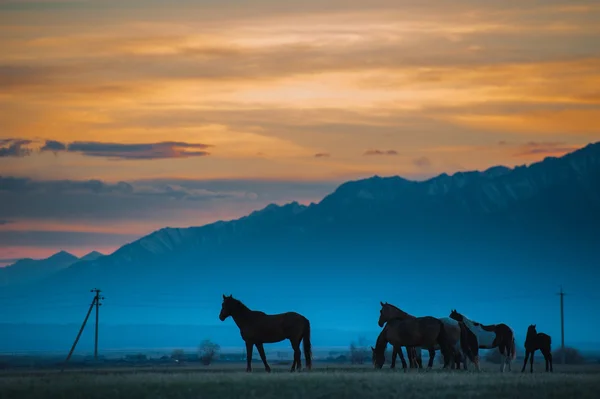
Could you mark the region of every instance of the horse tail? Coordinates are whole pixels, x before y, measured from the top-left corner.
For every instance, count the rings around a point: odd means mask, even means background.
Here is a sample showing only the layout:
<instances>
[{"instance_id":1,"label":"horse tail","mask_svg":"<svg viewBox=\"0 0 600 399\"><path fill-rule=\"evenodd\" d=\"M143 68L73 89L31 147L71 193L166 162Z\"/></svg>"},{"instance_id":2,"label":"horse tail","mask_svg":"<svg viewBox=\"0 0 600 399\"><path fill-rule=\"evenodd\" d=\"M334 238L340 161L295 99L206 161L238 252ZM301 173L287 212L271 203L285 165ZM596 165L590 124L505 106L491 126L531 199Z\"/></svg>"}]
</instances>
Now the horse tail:
<instances>
[{"instance_id":1,"label":"horse tail","mask_svg":"<svg viewBox=\"0 0 600 399\"><path fill-rule=\"evenodd\" d=\"M312 363L312 353L310 325L310 321L305 318L305 324L303 336L303 349L305 357L306 365L307 369L311 371Z\"/></svg>"},{"instance_id":2,"label":"horse tail","mask_svg":"<svg viewBox=\"0 0 600 399\"><path fill-rule=\"evenodd\" d=\"M440 329L437 340L440 347L440 350L444 358L444 365L448 364L449 360L450 352L450 344L449 335L446 330L443 322L440 321Z\"/></svg>"},{"instance_id":3,"label":"horse tail","mask_svg":"<svg viewBox=\"0 0 600 399\"><path fill-rule=\"evenodd\" d=\"M514 360L516 359L516 345L514 336L513 335L511 346L511 359Z\"/></svg>"}]
</instances>

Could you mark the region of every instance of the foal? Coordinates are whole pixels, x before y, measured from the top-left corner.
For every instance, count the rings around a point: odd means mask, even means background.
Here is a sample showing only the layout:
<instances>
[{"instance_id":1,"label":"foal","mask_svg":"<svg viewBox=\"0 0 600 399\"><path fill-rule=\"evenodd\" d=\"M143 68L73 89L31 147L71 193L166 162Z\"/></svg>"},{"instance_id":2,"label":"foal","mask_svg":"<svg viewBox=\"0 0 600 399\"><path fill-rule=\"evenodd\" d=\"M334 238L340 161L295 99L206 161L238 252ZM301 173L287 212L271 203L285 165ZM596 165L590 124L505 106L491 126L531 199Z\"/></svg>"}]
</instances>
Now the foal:
<instances>
[{"instance_id":1,"label":"foal","mask_svg":"<svg viewBox=\"0 0 600 399\"><path fill-rule=\"evenodd\" d=\"M533 373L534 352L539 349L544 357L546 365L546 372L553 372L551 346L551 337L544 333L538 333L536 330L536 325L534 324L528 327L525 343L526 354L523 366L521 372L524 372L526 367L527 361L531 354L530 363L530 372Z\"/></svg>"}]
</instances>

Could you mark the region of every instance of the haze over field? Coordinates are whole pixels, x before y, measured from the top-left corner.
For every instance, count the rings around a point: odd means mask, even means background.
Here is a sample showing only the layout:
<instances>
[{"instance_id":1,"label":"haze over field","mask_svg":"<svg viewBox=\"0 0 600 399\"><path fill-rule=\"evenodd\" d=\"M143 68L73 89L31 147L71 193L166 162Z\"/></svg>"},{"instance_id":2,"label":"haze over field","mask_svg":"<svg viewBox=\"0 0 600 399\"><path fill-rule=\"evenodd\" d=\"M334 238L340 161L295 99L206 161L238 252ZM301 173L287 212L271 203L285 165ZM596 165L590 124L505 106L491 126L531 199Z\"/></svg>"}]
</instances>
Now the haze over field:
<instances>
[{"instance_id":1,"label":"haze over field","mask_svg":"<svg viewBox=\"0 0 600 399\"><path fill-rule=\"evenodd\" d=\"M459 1L451 2L398 0L301 2L223 0L24 1L0 0L0 157L0 267L0 287L0 323L80 323L89 302L89 289L99 285L108 297L101 316L108 324L218 325L233 332L227 346L239 340L234 324L217 322L222 293L233 294L251 307L272 313L289 310L307 313L323 343L332 339L325 331L339 330L374 337L379 300L389 301L416 315L447 316L453 307L483 323L508 322L521 337L530 322L559 340L558 288L565 286L567 342L600 345L588 316L598 305L600 223L600 53L598 46L600 7L595 1Z\"/></svg>"}]
</instances>

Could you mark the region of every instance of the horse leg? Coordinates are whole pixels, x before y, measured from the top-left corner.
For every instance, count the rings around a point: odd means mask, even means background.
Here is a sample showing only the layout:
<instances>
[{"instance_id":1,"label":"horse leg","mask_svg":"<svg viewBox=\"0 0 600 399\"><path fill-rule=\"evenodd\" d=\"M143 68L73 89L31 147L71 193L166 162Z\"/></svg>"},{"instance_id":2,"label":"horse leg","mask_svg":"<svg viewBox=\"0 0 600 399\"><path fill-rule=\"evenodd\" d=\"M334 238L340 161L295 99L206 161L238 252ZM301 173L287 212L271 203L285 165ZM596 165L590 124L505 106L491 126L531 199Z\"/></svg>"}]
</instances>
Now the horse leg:
<instances>
[{"instance_id":1,"label":"horse leg","mask_svg":"<svg viewBox=\"0 0 600 399\"><path fill-rule=\"evenodd\" d=\"M406 346L405 348L408 360L408 364L409 368L417 367L416 366L416 357L415 352L413 347L410 347Z\"/></svg>"},{"instance_id":2,"label":"horse leg","mask_svg":"<svg viewBox=\"0 0 600 399\"><path fill-rule=\"evenodd\" d=\"M507 349L503 344L498 346L498 349L501 355L501 359L500 372L504 373L507 360L506 362L506 353Z\"/></svg>"},{"instance_id":3,"label":"horse leg","mask_svg":"<svg viewBox=\"0 0 600 399\"><path fill-rule=\"evenodd\" d=\"M423 368L422 363L422 354L421 347L417 347L416 349L415 347L415 357L417 365L418 368L421 369Z\"/></svg>"},{"instance_id":4,"label":"horse leg","mask_svg":"<svg viewBox=\"0 0 600 399\"><path fill-rule=\"evenodd\" d=\"M550 348L548 351L548 355L550 366L550 372L553 372L553 359L552 354Z\"/></svg>"},{"instance_id":5,"label":"horse leg","mask_svg":"<svg viewBox=\"0 0 600 399\"><path fill-rule=\"evenodd\" d=\"M455 369L460 370L461 360L462 362L462 357L460 352L456 350L454 350L455 362Z\"/></svg>"},{"instance_id":6,"label":"horse leg","mask_svg":"<svg viewBox=\"0 0 600 399\"><path fill-rule=\"evenodd\" d=\"M549 361L547 351L542 351L542 354L544 358L545 362L545 367L546 365L545 371L548 372L549 370Z\"/></svg>"},{"instance_id":7,"label":"horse leg","mask_svg":"<svg viewBox=\"0 0 600 399\"><path fill-rule=\"evenodd\" d=\"M533 369L534 357L535 350L531 352L530 363L530 372L533 373Z\"/></svg>"},{"instance_id":8,"label":"horse leg","mask_svg":"<svg viewBox=\"0 0 600 399\"><path fill-rule=\"evenodd\" d=\"M253 348L253 343L249 342L246 342L247 360L247 365L246 372L251 372L252 370L251 364L252 360Z\"/></svg>"},{"instance_id":9,"label":"horse leg","mask_svg":"<svg viewBox=\"0 0 600 399\"><path fill-rule=\"evenodd\" d=\"M527 350L526 351L525 357L523 365L521 372L524 372L526 367L527 361L529 360L530 352L531 351Z\"/></svg>"},{"instance_id":10,"label":"horse leg","mask_svg":"<svg viewBox=\"0 0 600 399\"><path fill-rule=\"evenodd\" d=\"M428 350L429 354L429 359L427 367L427 370L431 370L432 368L436 352L433 348L431 348Z\"/></svg>"},{"instance_id":11,"label":"horse leg","mask_svg":"<svg viewBox=\"0 0 600 399\"><path fill-rule=\"evenodd\" d=\"M394 351L396 351L400 358L402 364L403 370L406 374L407 370L407 364L403 355L402 348L403 347L398 347L398 349L394 348ZM408 351L407 349L407 353L408 355Z\"/></svg>"},{"instance_id":12,"label":"horse leg","mask_svg":"<svg viewBox=\"0 0 600 399\"><path fill-rule=\"evenodd\" d=\"M301 371L301 356L300 345L300 341L293 340L291 342L294 353L294 362L290 371L291 372L295 371L296 366L298 371Z\"/></svg>"},{"instance_id":13,"label":"horse leg","mask_svg":"<svg viewBox=\"0 0 600 399\"><path fill-rule=\"evenodd\" d=\"M395 346L393 346L392 356L390 369L395 369L395 366L397 354L397 350Z\"/></svg>"},{"instance_id":14,"label":"horse leg","mask_svg":"<svg viewBox=\"0 0 600 399\"><path fill-rule=\"evenodd\" d=\"M264 365L266 372L270 373L271 371L271 369L267 362L265 353L264 348L262 343L258 343L256 344L255 344L258 351L261 359Z\"/></svg>"}]
</instances>

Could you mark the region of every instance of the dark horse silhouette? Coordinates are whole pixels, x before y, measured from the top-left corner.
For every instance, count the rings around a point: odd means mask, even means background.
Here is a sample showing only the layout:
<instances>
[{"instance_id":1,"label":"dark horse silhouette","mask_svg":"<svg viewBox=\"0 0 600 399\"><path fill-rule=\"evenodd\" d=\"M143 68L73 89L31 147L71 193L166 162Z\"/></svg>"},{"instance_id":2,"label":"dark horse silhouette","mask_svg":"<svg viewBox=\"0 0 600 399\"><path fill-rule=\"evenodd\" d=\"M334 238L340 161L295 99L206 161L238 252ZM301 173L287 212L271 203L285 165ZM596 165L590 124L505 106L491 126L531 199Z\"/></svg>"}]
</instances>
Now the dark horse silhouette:
<instances>
[{"instance_id":1,"label":"dark horse silhouette","mask_svg":"<svg viewBox=\"0 0 600 399\"><path fill-rule=\"evenodd\" d=\"M306 363L306 367L309 371L312 366L312 357L310 335L310 322L305 316L295 312L289 312L278 314L267 314L261 311L251 310L240 301L232 297L223 295L223 301L219 319L223 321L231 316L240 330L240 334L246 345L247 359L247 372L251 372L251 366L253 346L256 346L266 371L270 373L271 369L267 362L263 345L265 343L274 343L289 339L294 352L294 360L290 371L301 370L301 358L300 343L303 342L303 347Z\"/></svg>"},{"instance_id":2,"label":"dark horse silhouette","mask_svg":"<svg viewBox=\"0 0 600 399\"><path fill-rule=\"evenodd\" d=\"M536 325L534 324L528 327L525 343L524 345L526 350L525 360L521 372L525 372L526 365L529 357L531 354L530 363L530 372L533 373L534 352L539 349L544 357L546 365L546 372L553 372L553 366L551 348L551 337L544 333L538 333L536 330Z\"/></svg>"},{"instance_id":3,"label":"dark horse silhouette","mask_svg":"<svg viewBox=\"0 0 600 399\"><path fill-rule=\"evenodd\" d=\"M454 310L452 310L449 317L464 324L474 335L477 341L477 347L473 349L474 354L475 364L478 370L480 370L478 352L477 348L486 349L498 348L500 352L505 358L501 365L501 372L504 372L506 364L508 363L509 371L511 371L511 361L515 359L516 355L516 350L514 334L513 330L506 324L483 325L468 318Z\"/></svg>"},{"instance_id":4,"label":"dark horse silhouette","mask_svg":"<svg viewBox=\"0 0 600 399\"><path fill-rule=\"evenodd\" d=\"M439 320L443 322L450 342L452 347L455 363L452 364L452 368L460 368L460 362L463 362L465 371L467 367L466 359L463 354L463 348L466 344L465 353L470 354L471 352L467 345L473 340L465 339L461 340L464 334L468 335L469 331L461 331L460 323L450 318L440 318ZM405 312L392 304L380 302L381 306L378 324L381 328L387 322L393 319L398 319L403 320L417 318ZM422 368L421 353L421 347L415 348L407 347L406 349L412 369L413 363L418 363L419 368ZM395 368L395 363L396 351L394 350L392 357L391 368ZM439 346L433 349L439 349ZM414 362L415 356L417 360Z\"/></svg>"},{"instance_id":5,"label":"dark horse silhouette","mask_svg":"<svg viewBox=\"0 0 600 399\"><path fill-rule=\"evenodd\" d=\"M401 310L395 306L387 303L380 302L381 306L380 312L380 316L378 320L378 325L383 328L386 323L393 319L398 319L402 320L415 318L415 317ZM409 347L405 347L409 362L410 368L422 368L422 363L421 348ZM399 355L403 364L405 363L402 352L400 347L397 351L394 346L393 349L391 364L391 368L394 369L397 355Z\"/></svg>"},{"instance_id":6,"label":"dark horse silhouette","mask_svg":"<svg viewBox=\"0 0 600 399\"><path fill-rule=\"evenodd\" d=\"M395 352L399 354L402 362L404 372L406 372L407 366L401 351L401 347L424 347L428 349L430 357L427 368L431 370L435 356L434 346L439 345L441 351L444 358L444 368L447 368L453 361L453 352L444 325L439 319L429 316L405 320L393 319L387 322L377 339L375 348L371 347L373 364L375 368L382 368L385 361L385 351L388 343L391 343Z\"/></svg>"}]
</instances>

